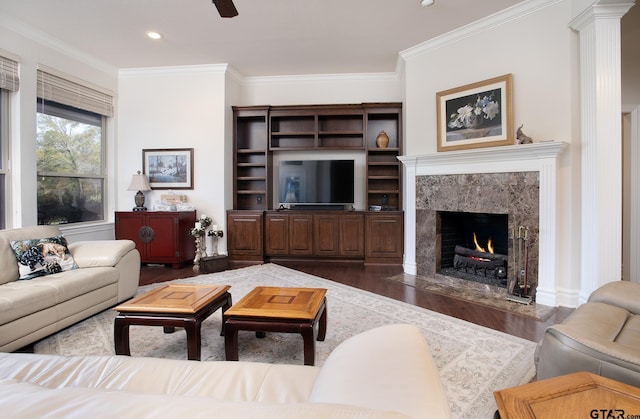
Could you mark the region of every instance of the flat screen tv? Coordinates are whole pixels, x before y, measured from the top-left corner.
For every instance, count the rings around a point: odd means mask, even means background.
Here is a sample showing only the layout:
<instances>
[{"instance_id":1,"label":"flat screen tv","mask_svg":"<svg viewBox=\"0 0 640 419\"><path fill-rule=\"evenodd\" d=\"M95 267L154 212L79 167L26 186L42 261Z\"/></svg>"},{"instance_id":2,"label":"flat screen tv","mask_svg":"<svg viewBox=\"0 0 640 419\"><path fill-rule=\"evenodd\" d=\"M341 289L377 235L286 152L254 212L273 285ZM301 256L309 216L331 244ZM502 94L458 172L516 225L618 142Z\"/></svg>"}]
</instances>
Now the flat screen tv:
<instances>
[{"instance_id":1,"label":"flat screen tv","mask_svg":"<svg viewBox=\"0 0 640 419\"><path fill-rule=\"evenodd\" d=\"M279 204L290 208L310 206L339 206L354 205L354 160L288 160L279 162Z\"/></svg>"}]
</instances>

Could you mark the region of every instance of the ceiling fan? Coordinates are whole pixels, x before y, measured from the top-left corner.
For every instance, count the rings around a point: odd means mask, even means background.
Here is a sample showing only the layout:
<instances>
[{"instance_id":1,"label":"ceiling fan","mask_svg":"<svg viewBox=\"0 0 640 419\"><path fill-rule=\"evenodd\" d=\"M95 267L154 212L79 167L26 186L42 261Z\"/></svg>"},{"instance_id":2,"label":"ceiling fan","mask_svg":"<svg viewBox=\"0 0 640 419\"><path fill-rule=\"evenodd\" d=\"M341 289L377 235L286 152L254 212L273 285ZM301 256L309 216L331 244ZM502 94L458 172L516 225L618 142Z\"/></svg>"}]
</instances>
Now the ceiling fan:
<instances>
[{"instance_id":1,"label":"ceiling fan","mask_svg":"<svg viewBox=\"0 0 640 419\"><path fill-rule=\"evenodd\" d=\"M231 18L237 16L238 12L236 8L233 3L233 0L211 0L216 7L219 13L222 18Z\"/></svg>"}]
</instances>

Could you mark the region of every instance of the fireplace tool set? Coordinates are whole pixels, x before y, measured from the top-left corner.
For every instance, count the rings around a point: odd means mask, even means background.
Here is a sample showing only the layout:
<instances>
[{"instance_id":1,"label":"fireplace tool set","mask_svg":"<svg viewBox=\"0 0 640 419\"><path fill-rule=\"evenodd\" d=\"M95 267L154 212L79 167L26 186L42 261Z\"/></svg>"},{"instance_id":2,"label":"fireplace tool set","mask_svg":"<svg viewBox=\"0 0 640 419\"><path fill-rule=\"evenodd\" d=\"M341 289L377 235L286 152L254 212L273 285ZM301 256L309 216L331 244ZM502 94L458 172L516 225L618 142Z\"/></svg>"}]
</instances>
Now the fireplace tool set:
<instances>
[{"instance_id":1,"label":"fireplace tool set","mask_svg":"<svg viewBox=\"0 0 640 419\"><path fill-rule=\"evenodd\" d=\"M509 282L507 300L529 305L533 300L529 293L531 286L529 275L529 250L530 246L529 229L523 226L519 226L516 233L514 229L511 230L511 234L513 254L513 276Z\"/></svg>"}]
</instances>

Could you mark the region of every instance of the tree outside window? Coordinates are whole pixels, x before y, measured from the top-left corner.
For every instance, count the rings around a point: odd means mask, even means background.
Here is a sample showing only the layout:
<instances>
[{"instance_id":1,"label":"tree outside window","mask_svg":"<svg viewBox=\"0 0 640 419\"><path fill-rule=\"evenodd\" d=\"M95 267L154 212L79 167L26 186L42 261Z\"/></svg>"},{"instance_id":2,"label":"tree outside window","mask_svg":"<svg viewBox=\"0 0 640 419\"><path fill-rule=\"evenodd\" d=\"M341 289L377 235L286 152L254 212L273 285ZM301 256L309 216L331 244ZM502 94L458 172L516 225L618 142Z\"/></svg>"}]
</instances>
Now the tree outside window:
<instances>
[{"instance_id":1,"label":"tree outside window","mask_svg":"<svg viewBox=\"0 0 640 419\"><path fill-rule=\"evenodd\" d=\"M104 172L103 119L101 115L50 102L39 101L37 119L37 149L36 153L38 178L37 189L38 224L62 224L104 220Z\"/></svg>"}]
</instances>

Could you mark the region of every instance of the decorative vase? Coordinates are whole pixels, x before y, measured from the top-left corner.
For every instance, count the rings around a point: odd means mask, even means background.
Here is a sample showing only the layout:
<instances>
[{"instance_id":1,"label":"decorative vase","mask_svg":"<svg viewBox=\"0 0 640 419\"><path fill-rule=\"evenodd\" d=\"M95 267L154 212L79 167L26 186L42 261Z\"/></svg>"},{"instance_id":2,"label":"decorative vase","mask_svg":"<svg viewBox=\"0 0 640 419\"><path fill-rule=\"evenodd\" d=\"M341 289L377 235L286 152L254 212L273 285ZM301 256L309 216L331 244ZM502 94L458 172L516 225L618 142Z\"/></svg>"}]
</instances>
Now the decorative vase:
<instances>
[{"instance_id":1,"label":"decorative vase","mask_svg":"<svg viewBox=\"0 0 640 419\"><path fill-rule=\"evenodd\" d=\"M206 239L206 255L210 257L210 256L214 256L214 241L216 241L214 237L207 234Z\"/></svg>"},{"instance_id":2,"label":"decorative vase","mask_svg":"<svg viewBox=\"0 0 640 419\"><path fill-rule=\"evenodd\" d=\"M195 248L195 256L193 262L194 266L193 267L194 272L198 272L200 268L200 260L202 255L201 248L201 238L200 236L196 236L195 238L194 236Z\"/></svg>"},{"instance_id":3,"label":"decorative vase","mask_svg":"<svg viewBox=\"0 0 640 419\"><path fill-rule=\"evenodd\" d=\"M213 236L212 239L212 256L218 256L218 236Z\"/></svg>"},{"instance_id":4,"label":"decorative vase","mask_svg":"<svg viewBox=\"0 0 640 419\"><path fill-rule=\"evenodd\" d=\"M389 138L385 131L383 130L384 131L380 131L380 132L376 138L376 146L379 148L385 148L387 147L389 142Z\"/></svg>"}]
</instances>

